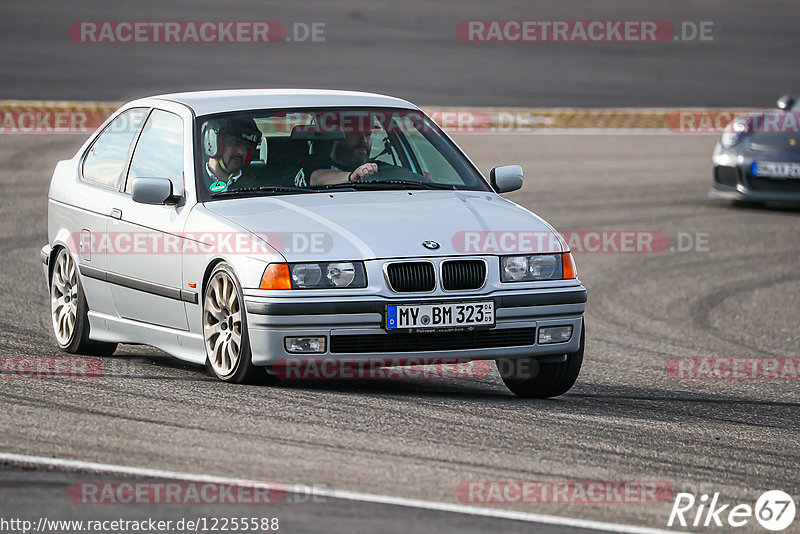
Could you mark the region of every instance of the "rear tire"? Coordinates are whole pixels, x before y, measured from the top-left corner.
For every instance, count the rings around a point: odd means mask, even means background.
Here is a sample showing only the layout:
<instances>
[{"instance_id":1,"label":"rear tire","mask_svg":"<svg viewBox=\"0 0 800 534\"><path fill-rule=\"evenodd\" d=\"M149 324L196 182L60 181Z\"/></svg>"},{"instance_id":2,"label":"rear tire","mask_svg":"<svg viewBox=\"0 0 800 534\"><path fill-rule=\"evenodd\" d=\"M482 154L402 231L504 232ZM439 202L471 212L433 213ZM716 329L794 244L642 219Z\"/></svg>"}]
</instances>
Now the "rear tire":
<instances>
[{"instance_id":1,"label":"rear tire","mask_svg":"<svg viewBox=\"0 0 800 534\"><path fill-rule=\"evenodd\" d=\"M582 365L585 340L585 326L582 322L581 327L580 346L577 351L566 355L566 361L559 363L540 363L534 358L521 358L510 360L497 361L498 369L505 384L515 395L527 398L546 398L558 396L567 392L574 384L579 374ZM533 375L521 378L519 377L525 373Z\"/></svg>"},{"instance_id":2,"label":"rear tire","mask_svg":"<svg viewBox=\"0 0 800 534\"><path fill-rule=\"evenodd\" d=\"M67 353L84 355L107 356L113 354L117 347L116 343L101 342L89 339L90 327L88 317L88 307L78 273L78 268L67 249L61 247L55 257L50 279L51 315L55 337L59 348Z\"/></svg>"}]
</instances>

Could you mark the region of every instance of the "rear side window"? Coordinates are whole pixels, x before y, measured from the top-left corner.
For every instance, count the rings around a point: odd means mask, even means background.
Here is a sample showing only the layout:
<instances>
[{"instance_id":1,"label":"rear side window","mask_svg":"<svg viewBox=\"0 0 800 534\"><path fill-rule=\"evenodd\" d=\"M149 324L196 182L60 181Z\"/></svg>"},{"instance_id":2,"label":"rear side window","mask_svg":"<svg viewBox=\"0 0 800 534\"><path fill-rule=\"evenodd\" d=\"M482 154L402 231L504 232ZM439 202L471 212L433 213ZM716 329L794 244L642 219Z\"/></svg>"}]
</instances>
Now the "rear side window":
<instances>
[{"instance_id":1,"label":"rear side window","mask_svg":"<svg viewBox=\"0 0 800 534\"><path fill-rule=\"evenodd\" d=\"M123 113L108 125L91 146L84 160L82 177L86 181L97 183L113 188L118 188L122 179L125 164L131 143L142 122L147 114L147 109L137 108Z\"/></svg>"},{"instance_id":2,"label":"rear side window","mask_svg":"<svg viewBox=\"0 0 800 534\"><path fill-rule=\"evenodd\" d=\"M126 190L131 192L133 179L139 177L149 177L168 178L173 183L173 194L181 194L183 190L183 156L183 123L180 117L172 113L160 110L154 110L145 124L134 151L127 182Z\"/></svg>"}]
</instances>

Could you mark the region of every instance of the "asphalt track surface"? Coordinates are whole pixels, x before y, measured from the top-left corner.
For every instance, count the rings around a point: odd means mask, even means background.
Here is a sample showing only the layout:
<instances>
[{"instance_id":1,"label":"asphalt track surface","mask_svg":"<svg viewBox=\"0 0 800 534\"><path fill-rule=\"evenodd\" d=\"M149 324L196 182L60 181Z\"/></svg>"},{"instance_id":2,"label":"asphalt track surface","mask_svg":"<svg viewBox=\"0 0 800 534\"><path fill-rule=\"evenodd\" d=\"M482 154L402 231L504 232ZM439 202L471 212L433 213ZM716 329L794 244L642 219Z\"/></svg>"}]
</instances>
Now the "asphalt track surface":
<instances>
[{"instance_id":1,"label":"asphalt track surface","mask_svg":"<svg viewBox=\"0 0 800 534\"><path fill-rule=\"evenodd\" d=\"M553 400L523 400L510 395L495 371L479 379L426 379L293 382L273 387L228 385L209 378L202 368L185 365L155 350L127 345L103 361L104 375L88 380L23 380L0 376L0 452L32 455L295 484L641 526L665 528L672 501L654 504L462 503L455 494L459 483L473 480L578 481L657 481L695 494L719 492L721 502L753 504L762 491L778 489L800 496L800 407L797 380L675 380L666 373L666 363L674 357L798 357L800 211L776 208L736 208L707 201L713 135L459 135L457 139L483 170L502 163L520 163L526 170L525 187L509 196L563 230L641 230L665 232L677 247L679 233L703 237L703 248L682 252L576 254L580 278L589 290L585 365L573 390ZM5 135L0 146L0 249L0 348L2 356L50 357L59 355L51 333L48 296L37 251L47 241L45 217L48 181L56 160L71 156L82 142L83 135ZM288 531L362 532L525 531L561 532L575 529L363 503L331 500L323 504L294 504L258 510L259 517L277 513ZM99 475L0 469L0 515L88 519L116 512L130 518L154 513L180 517L199 510L188 506L107 508L72 503L65 495L70 483L97 480ZM211 508L207 514L240 515L241 507Z\"/></svg>"},{"instance_id":2,"label":"asphalt track surface","mask_svg":"<svg viewBox=\"0 0 800 534\"><path fill-rule=\"evenodd\" d=\"M164 495L170 482L160 479L114 477L62 471L26 471L19 468L0 469L0 493L6 509L18 511L4 514L4 518L12 517L38 525L40 518L55 520L111 521L121 519L132 521L171 521L173 526L165 524L157 528L159 532L180 532L179 521L184 519L183 530L190 531L185 525L188 520L212 528L216 519L219 526L233 518L255 518L260 526L265 519L270 526L276 518L279 532L319 532L348 534L384 532L452 532L482 533L500 528L505 532L524 533L533 529L548 534L560 534L574 531L570 527L538 524L534 527L530 522L497 519L447 512L413 509L396 505L323 498L304 494L282 494L282 501L274 504L133 504L125 503L101 504L82 504L80 496L85 487L102 488L104 484L121 484L160 486ZM605 531L580 528L581 534L592 534ZM58 532L81 532L73 525ZM241 502L255 495L243 490ZM233 485L230 495L237 495L237 489Z\"/></svg>"},{"instance_id":3,"label":"asphalt track surface","mask_svg":"<svg viewBox=\"0 0 800 534\"><path fill-rule=\"evenodd\" d=\"M597 106L732 106L755 107L771 106L781 94L798 92L800 5L796 1L704 0L647 1L635 0L524 0L436 2L422 0L292 1L239 0L231 2L196 2L192 0L105 2L43 0L27 2L3 2L0 10L0 98L124 101L152 94L184 90L223 88L297 87L367 90L403 97L425 105L487 105L592 107ZM460 41L455 31L460 21L499 19L550 20L665 20L681 31L681 23L712 22L712 40L610 43L567 42L563 43L477 43ZM74 43L67 35L70 24L81 21L131 21L276 21L284 26L294 40L294 24L324 23L324 42L293 41L268 44L119 44Z\"/></svg>"}]
</instances>

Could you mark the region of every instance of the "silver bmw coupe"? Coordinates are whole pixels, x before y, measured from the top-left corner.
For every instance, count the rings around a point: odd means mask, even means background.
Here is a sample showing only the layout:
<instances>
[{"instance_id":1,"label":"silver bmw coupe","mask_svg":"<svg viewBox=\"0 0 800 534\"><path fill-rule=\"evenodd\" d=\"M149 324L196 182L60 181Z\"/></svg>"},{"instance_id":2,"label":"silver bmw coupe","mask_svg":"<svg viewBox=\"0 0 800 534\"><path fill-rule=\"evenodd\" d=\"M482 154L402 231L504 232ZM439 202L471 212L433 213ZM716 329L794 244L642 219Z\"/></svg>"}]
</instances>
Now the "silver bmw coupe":
<instances>
[{"instance_id":1,"label":"silver bmw coupe","mask_svg":"<svg viewBox=\"0 0 800 534\"><path fill-rule=\"evenodd\" d=\"M522 168L512 164L493 168L488 181L450 138L417 107L399 98L356 92L304 90L242 90L170 94L136 100L119 108L70 159L57 163L48 195L48 244L40 251L51 298L52 325L59 348L77 354L112 354L118 343L149 344L185 361L203 364L221 380L233 382L275 381L299 365L400 366L493 360L508 389L523 397L551 397L569 391L580 372L584 349L583 313L587 296L566 243L550 224L499 194L522 187Z\"/></svg>"}]
</instances>

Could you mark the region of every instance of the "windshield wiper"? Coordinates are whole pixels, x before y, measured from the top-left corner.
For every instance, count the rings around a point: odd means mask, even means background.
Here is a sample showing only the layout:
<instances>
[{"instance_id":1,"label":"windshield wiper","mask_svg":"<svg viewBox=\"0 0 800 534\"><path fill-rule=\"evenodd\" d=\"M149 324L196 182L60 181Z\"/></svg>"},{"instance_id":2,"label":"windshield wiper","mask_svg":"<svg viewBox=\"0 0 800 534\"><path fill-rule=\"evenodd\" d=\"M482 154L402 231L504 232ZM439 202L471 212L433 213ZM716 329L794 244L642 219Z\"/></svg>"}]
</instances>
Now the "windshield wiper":
<instances>
[{"instance_id":1,"label":"windshield wiper","mask_svg":"<svg viewBox=\"0 0 800 534\"><path fill-rule=\"evenodd\" d=\"M307 193L315 191L309 188L294 187L288 186L261 186L259 187L240 188L212 193L209 195L214 198L231 196L235 196L241 193L273 192L283 193L281 192L294 193L294 192L301 193Z\"/></svg>"},{"instance_id":2,"label":"windshield wiper","mask_svg":"<svg viewBox=\"0 0 800 534\"><path fill-rule=\"evenodd\" d=\"M361 189L367 189L373 186L407 186L431 189L438 189L453 190L457 189L454 185L406 180L366 180L362 181L347 182L335 184L329 184L315 187L318 189L350 188Z\"/></svg>"}]
</instances>

